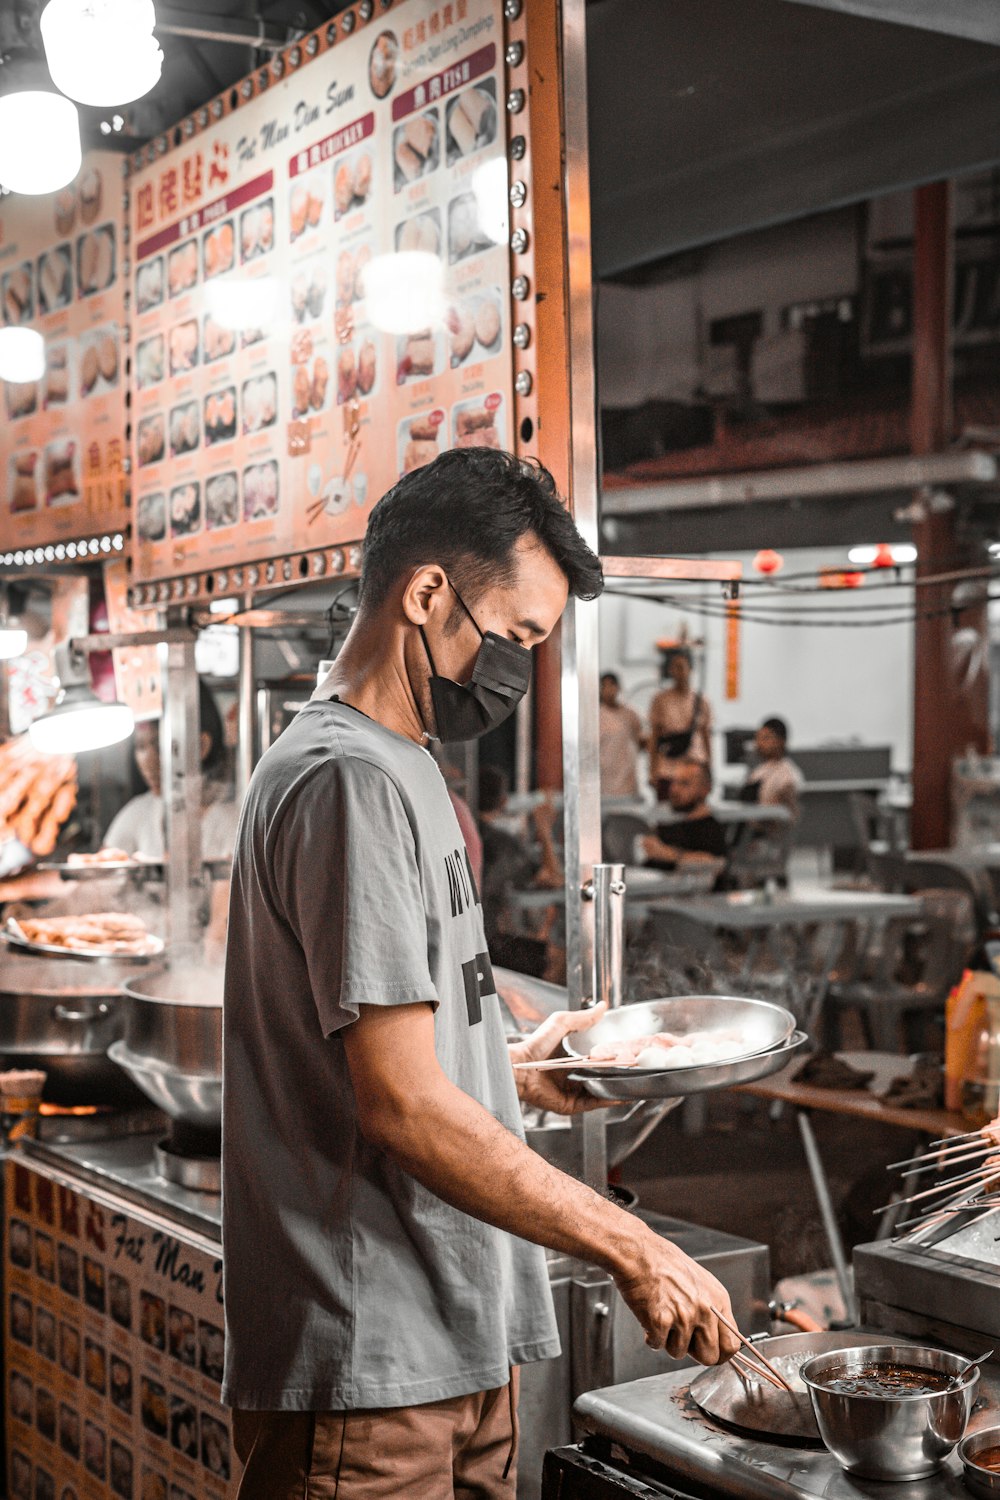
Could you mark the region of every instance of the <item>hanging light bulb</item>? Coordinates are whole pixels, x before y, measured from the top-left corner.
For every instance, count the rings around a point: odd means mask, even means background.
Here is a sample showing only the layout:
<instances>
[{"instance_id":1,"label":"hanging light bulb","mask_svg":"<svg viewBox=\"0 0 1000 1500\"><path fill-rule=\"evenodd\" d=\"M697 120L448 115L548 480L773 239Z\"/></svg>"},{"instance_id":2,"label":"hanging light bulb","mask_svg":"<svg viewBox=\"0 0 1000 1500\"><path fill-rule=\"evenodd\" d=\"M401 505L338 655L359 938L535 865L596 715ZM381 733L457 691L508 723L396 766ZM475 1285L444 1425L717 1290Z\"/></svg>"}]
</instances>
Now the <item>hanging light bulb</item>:
<instances>
[{"instance_id":1,"label":"hanging light bulb","mask_svg":"<svg viewBox=\"0 0 1000 1500\"><path fill-rule=\"evenodd\" d=\"M71 100L53 91L48 74L40 64L11 63L2 69L7 90L0 98L0 184L9 191L29 195L43 195L55 192L72 182L80 170L82 158L78 110Z\"/></svg>"},{"instance_id":2,"label":"hanging light bulb","mask_svg":"<svg viewBox=\"0 0 1000 1500\"><path fill-rule=\"evenodd\" d=\"M848 560L857 566L888 568L914 563L917 558L917 550L914 545L907 543L888 544L883 543L854 546L848 552Z\"/></svg>"},{"instance_id":3,"label":"hanging light bulb","mask_svg":"<svg viewBox=\"0 0 1000 1500\"><path fill-rule=\"evenodd\" d=\"M97 697L90 684L89 667L85 659L63 646L55 648L56 671L61 686L54 708L34 721L29 727L29 739L34 748L45 754L76 754L108 747L129 737L134 731L134 716L131 708L119 702L103 703Z\"/></svg>"},{"instance_id":4,"label":"hanging light bulb","mask_svg":"<svg viewBox=\"0 0 1000 1500\"><path fill-rule=\"evenodd\" d=\"M784 558L774 550L767 547L758 551L753 560L753 566L758 573L766 576L778 573L784 566Z\"/></svg>"},{"instance_id":5,"label":"hanging light bulb","mask_svg":"<svg viewBox=\"0 0 1000 1500\"><path fill-rule=\"evenodd\" d=\"M25 383L40 380L45 372L45 347L42 335L30 327L0 327L0 379L14 384Z\"/></svg>"},{"instance_id":6,"label":"hanging light bulb","mask_svg":"<svg viewBox=\"0 0 1000 1500\"><path fill-rule=\"evenodd\" d=\"M40 27L52 80L69 97L87 105L103 107L124 104L144 96L155 86L162 72L163 54L152 32L156 22L152 0L50 0L40 15Z\"/></svg>"}]
</instances>

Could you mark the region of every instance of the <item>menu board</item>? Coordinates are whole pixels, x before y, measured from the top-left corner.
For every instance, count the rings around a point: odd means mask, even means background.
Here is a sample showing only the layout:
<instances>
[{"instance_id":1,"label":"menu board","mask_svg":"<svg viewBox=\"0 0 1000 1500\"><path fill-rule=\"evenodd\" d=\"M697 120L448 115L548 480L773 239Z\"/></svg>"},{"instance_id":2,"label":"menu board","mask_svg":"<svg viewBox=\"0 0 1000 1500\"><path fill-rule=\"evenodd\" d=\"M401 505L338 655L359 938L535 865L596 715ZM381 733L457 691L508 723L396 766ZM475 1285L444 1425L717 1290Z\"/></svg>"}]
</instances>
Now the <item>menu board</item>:
<instances>
[{"instance_id":1,"label":"menu board","mask_svg":"<svg viewBox=\"0 0 1000 1500\"><path fill-rule=\"evenodd\" d=\"M136 172L131 179L133 393L133 581L159 578L314 549L360 538L371 506L402 475L453 445L509 447L512 436L501 0L404 0L266 89ZM383 294L377 298L365 270L376 257L391 257L389 279L404 302L412 273L411 251L438 258L444 291L411 333L397 334Z\"/></svg>"},{"instance_id":2,"label":"menu board","mask_svg":"<svg viewBox=\"0 0 1000 1500\"><path fill-rule=\"evenodd\" d=\"M237 1489L228 1411L219 1404L224 1341L221 1257L197 1248L134 1215L116 1212L10 1159L6 1164L6 1259L5 1272L7 1493L11 1500L231 1500Z\"/></svg>"},{"instance_id":3,"label":"menu board","mask_svg":"<svg viewBox=\"0 0 1000 1500\"><path fill-rule=\"evenodd\" d=\"M161 667L157 645L134 645L112 649L116 698L131 708L137 720L160 718L163 700ZM148 617L129 606L127 565L124 558L117 558L104 564L103 572L109 631L114 634L128 634L146 631L149 627Z\"/></svg>"},{"instance_id":4,"label":"menu board","mask_svg":"<svg viewBox=\"0 0 1000 1500\"><path fill-rule=\"evenodd\" d=\"M31 326L45 337L46 367L42 380L22 384L2 383L4 404L0 448L3 501L0 507L0 542L7 550L77 539L125 527L125 407L122 332L124 317L122 156L94 151L86 155L76 182L56 194L37 197L11 196L0 201L0 300L3 326Z\"/></svg>"}]
</instances>

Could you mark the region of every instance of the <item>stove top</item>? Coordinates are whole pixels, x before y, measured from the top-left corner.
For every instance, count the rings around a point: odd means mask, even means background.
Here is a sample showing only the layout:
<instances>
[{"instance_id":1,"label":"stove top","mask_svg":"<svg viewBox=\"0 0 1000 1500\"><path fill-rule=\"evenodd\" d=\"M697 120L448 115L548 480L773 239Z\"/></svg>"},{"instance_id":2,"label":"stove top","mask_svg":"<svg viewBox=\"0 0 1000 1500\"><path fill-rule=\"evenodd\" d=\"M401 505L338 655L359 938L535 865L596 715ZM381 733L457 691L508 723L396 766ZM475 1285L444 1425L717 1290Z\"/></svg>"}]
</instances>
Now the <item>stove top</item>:
<instances>
[{"instance_id":1,"label":"stove top","mask_svg":"<svg viewBox=\"0 0 1000 1500\"><path fill-rule=\"evenodd\" d=\"M824 1448L757 1439L730 1430L703 1415L690 1393L693 1372L689 1370L649 1378L583 1394L575 1404L574 1415L586 1432L608 1438L631 1455L630 1469L641 1469L643 1458L654 1460L682 1488L685 1480L735 1500L870 1500L876 1495L887 1500L946 1500L946 1496L969 1500L954 1453L938 1473L925 1480L890 1487L850 1477ZM995 1424L1000 1397L1000 1371L983 1370L981 1393L969 1429ZM883 1334L872 1334L873 1342L882 1340Z\"/></svg>"}]
</instances>

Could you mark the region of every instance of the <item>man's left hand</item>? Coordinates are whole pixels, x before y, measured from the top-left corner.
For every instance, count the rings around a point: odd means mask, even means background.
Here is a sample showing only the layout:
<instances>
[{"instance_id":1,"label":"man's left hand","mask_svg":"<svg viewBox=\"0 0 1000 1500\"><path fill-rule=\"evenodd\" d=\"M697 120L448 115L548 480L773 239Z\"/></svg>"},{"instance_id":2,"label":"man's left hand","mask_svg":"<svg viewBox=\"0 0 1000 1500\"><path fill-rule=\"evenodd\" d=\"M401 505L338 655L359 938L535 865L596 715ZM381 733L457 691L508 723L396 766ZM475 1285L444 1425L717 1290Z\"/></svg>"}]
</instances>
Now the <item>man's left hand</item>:
<instances>
[{"instance_id":1,"label":"man's left hand","mask_svg":"<svg viewBox=\"0 0 1000 1500\"><path fill-rule=\"evenodd\" d=\"M579 1084L571 1083L566 1073L556 1070L551 1072L515 1068L515 1079L520 1100L531 1107L563 1115L570 1115L589 1110L609 1107L607 1103L588 1094ZM560 1051L563 1039L569 1034L588 1029L602 1019L608 1008L602 1003L582 1011L561 1011L553 1013L529 1037L508 1046L512 1064L547 1060Z\"/></svg>"}]
</instances>

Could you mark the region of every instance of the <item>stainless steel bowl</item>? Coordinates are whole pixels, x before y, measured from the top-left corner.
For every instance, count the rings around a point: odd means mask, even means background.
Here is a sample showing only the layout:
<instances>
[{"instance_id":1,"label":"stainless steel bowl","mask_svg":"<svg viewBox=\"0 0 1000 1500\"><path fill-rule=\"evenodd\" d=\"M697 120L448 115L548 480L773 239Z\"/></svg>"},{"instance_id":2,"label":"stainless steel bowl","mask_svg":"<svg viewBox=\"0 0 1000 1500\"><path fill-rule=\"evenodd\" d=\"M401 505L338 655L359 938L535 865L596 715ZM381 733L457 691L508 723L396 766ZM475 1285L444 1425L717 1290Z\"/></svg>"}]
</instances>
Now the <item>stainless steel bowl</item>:
<instances>
[{"instance_id":1,"label":"stainless steel bowl","mask_svg":"<svg viewBox=\"0 0 1000 1500\"><path fill-rule=\"evenodd\" d=\"M157 1059L139 1056L130 1052L125 1043L118 1041L110 1047L108 1055L153 1103L174 1121L203 1129L218 1128L221 1124L222 1076L211 1073L199 1074L172 1069Z\"/></svg>"},{"instance_id":2,"label":"stainless steel bowl","mask_svg":"<svg viewBox=\"0 0 1000 1500\"><path fill-rule=\"evenodd\" d=\"M796 1030L789 1038L766 1051L734 1061L655 1072L637 1069L622 1069L606 1074L588 1069L569 1075L596 1097L617 1102L641 1100L677 1101L687 1095L729 1088L766 1077L783 1069L808 1039L806 1033Z\"/></svg>"},{"instance_id":3,"label":"stainless steel bowl","mask_svg":"<svg viewBox=\"0 0 1000 1500\"><path fill-rule=\"evenodd\" d=\"M1000 1450L1000 1427L991 1427L978 1430L963 1439L958 1448L958 1456L963 1465L966 1486L975 1494L983 1497L987 1500L996 1500L1000 1493L1000 1471L979 1467L978 1457L989 1449Z\"/></svg>"},{"instance_id":4,"label":"stainless steel bowl","mask_svg":"<svg viewBox=\"0 0 1000 1500\"><path fill-rule=\"evenodd\" d=\"M213 1074L222 1077L222 1008L221 975L218 971L182 970L168 969L124 983L121 990L125 1014L123 1039L129 1052L138 1057L158 1061L170 1070L200 1075Z\"/></svg>"},{"instance_id":5,"label":"stainless steel bowl","mask_svg":"<svg viewBox=\"0 0 1000 1500\"><path fill-rule=\"evenodd\" d=\"M965 1434L979 1377L978 1369L946 1390L929 1395L903 1395L887 1399L877 1396L834 1393L825 1387L828 1380L859 1374L864 1368L880 1364L902 1364L957 1377L969 1363L966 1357L930 1348L904 1345L872 1345L819 1355L804 1365L800 1375L809 1392L816 1421L824 1444L846 1471L858 1477L875 1480L912 1481L933 1474Z\"/></svg>"}]
</instances>

